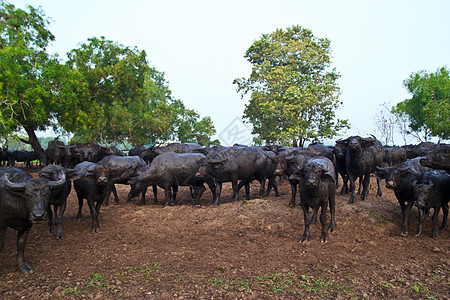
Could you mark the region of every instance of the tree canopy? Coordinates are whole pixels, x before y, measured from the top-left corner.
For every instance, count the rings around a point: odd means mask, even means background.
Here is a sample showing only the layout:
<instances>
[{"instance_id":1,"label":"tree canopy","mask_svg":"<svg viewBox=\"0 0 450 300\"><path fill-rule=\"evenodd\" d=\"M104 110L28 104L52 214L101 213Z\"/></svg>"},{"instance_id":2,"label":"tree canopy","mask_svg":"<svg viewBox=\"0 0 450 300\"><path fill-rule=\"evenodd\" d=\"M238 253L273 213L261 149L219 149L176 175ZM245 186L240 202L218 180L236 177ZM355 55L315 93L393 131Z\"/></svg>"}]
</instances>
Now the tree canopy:
<instances>
[{"instance_id":1,"label":"tree canopy","mask_svg":"<svg viewBox=\"0 0 450 300\"><path fill-rule=\"evenodd\" d=\"M198 113L185 107L181 101L173 98L163 73L150 66L145 51L141 51L134 47L127 47L102 37L98 38L90 38L78 48L69 52L67 61L62 64L56 55L48 55L46 47L55 39L48 28L49 22L42 10L29 5L25 11L18 8L1 0L0 5L0 136L7 136L24 128L30 139L22 141L30 144L40 157L45 160L45 154L35 134L35 130L44 130L51 126L56 130L74 134L74 140L83 142L144 144L176 138L188 141L208 143L215 130L210 118L200 119Z\"/></svg>"},{"instance_id":2,"label":"tree canopy","mask_svg":"<svg viewBox=\"0 0 450 300\"><path fill-rule=\"evenodd\" d=\"M412 73L408 79L404 80L404 86L413 97L405 100L393 107L393 111L398 115L402 116L406 116L408 120L409 132L422 141L427 141L432 136L436 136L442 139L450 139L450 75L448 67L443 67L438 69L435 73L429 73L422 71Z\"/></svg>"},{"instance_id":3,"label":"tree canopy","mask_svg":"<svg viewBox=\"0 0 450 300\"><path fill-rule=\"evenodd\" d=\"M337 81L340 76L336 69L331 69L330 41L325 38L315 38L312 31L296 25L285 30L279 29L270 34L264 34L250 46L244 57L252 64L252 71L249 78L238 78L233 80L242 96L251 92L251 96L244 112L244 119L253 124L253 133L258 134L260 140L270 143L288 143L292 141L301 145L308 140L313 141L323 138L332 138L342 127L348 127L347 120L335 120L335 111L342 104L338 99L340 91Z\"/></svg>"}]
</instances>

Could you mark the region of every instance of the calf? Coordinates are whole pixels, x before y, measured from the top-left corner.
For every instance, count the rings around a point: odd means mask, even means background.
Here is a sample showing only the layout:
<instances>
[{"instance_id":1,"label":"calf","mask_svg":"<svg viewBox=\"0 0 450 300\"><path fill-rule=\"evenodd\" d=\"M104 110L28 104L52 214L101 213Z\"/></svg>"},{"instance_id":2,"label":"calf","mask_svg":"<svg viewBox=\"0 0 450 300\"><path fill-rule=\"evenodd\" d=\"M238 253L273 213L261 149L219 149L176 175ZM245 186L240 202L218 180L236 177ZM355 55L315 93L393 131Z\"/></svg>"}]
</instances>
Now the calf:
<instances>
[{"instance_id":1,"label":"calf","mask_svg":"<svg viewBox=\"0 0 450 300\"><path fill-rule=\"evenodd\" d=\"M67 197L69 196L71 189L71 181L69 180L74 180L78 178L73 169L67 169L61 166L57 165L49 165L43 168L42 168L39 174L39 178L44 178L51 181L57 181L62 179L66 179L65 184L58 188L52 189L49 198L49 202L47 210L48 216L48 230L52 231L54 226L58 227L57 228L56 233L56 237L60 239L63 235L62 229L63 217L65 210L67 202Z\"/></svg>"},{"instance_id":2,"label":"calf","mask_svg":"<svg viewBox=\"0 0 450 300\"><path fill-rule=\"evenodd\" d=\"M336 228L335 219L335 189L336 174L333 162L325 157L316 157L308 160L303 167L299 169L296 173L289 177L293 179L298 180L299 184L300 198L300 202L304 215L305 229L301 241L308 241L310 237L310 225L315 223L317 215L318 209L321 208L321 212L320 219L322 227L321 242L327 242L328 238L328 229L332 231ZM326 217L328 205L330 206L331 222L329 227L326 226ZM309 208L313 208L313 214L310 219Z\"/></svg>"},{"instance_id":3,"label":"calf","mask_svg":"<svg viewBox=\"0 0 450 300\"><path fill-rule=\"evenodd\" d=\"M82 216L83 199L86 199L89 207L92 220L92 232L100 232L98 216L100 211L100 208L104 200L109 187L108 186L110 181L108 177L108 168L104 166L99 166L94 163L85 161L76 165L74 169L75 169L76 174L80 175L80 178L74 181L74 188L77 195L79 207L76 219L79 220Z\"/></svg>"},{"instance_id":4,"label":"calf","mask_svg":"<svg viewBox=\"0 0 450 300\"><path fill-rule=\"evenodd\" d=\"M3 248L5 231L8 226L18 231L17 238L17 252L16 261L20 272L28 272L34 269L24 260L24 251L27 238L33 223L47 219L46 209L49 201L49 197L52 189L57 189L64 185L66 181L62 179L55 181L51 181L41 178L33 179L30 174L20 169L14 167L0 168L0 252Z\"/></svg>"},{"instance_id":5,"label":"calf","mask_svg":"<svg viewBox=\"0 0 450 300\"><path fill-rule=\"evenodd\" d=\"M409 214L414 203L414 186L416 181L420 181L425 172L430 171L431 169L424 167L420 164L420 157L406 161L397 167L377 168L378 170L375 174L378 179L385 179L387 188L393 189L401 208L403 218L401 226L401 235L407 235L408 229L408 222Z\"/></svg>"},{"instance_id":6,"label":"calf","mask_svg":"<svg viewBox=\"0 0 450 300\"><path fill-rule=\"evenodd\" d=\"M425 218L430 209L433 208L434 212L432 219L433 224L432 237L437 238L439 234L438 231L438 215L441 207L443 211L443 220L441 229L447 228L447 221L449 210L448 204L450 199L450 175L446 172L442 170L434 170L432 171L426 172L420 182L414 186L415 204L419 210L419 223L417 233L417 235L420 235L422 231L422 225Z\"/></svg>"}]
</instances>

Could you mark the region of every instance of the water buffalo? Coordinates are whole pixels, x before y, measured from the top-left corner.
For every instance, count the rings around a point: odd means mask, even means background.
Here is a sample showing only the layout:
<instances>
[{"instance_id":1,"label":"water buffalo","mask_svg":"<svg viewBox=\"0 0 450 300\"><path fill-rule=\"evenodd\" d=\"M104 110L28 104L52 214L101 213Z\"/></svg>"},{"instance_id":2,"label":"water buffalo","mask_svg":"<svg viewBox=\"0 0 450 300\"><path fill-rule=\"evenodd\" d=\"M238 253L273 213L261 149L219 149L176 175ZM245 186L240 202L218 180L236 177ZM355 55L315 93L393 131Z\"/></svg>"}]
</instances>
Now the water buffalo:
<instances>
[{"instance_id":1,"label":"water buffalo","mask_svg":"<svg viewBox=\"0 0 450 300\"><path fill-rule=\"evenodd\" d=\"M38 159L37 155L34 151L18 150L13 150L15 151L11 151L9 156L10 158L10 165L13 166L15 165L15 162L22 162L26 164L26 167L30 168L31 166L31 161Z\"/></svg>"},{"instance_id":2,"label":"water buffalo","mask_svg":"<svg viewBox=\"0 0 450 300\"><path fill-rule=\"evenodd\" d=\"M111 190L107 192L106 198L104 204L105 206L109 204L109 198L112 190L114 194L116 204L120 202L114 184L128 184L128 181L133 177L137 176L137 170L142 167L146 166L145 161L141 157L137 156L123 156L109 155L100 160L96 165L102 166L106 166L109 171L108 171L111 182ZM141 195L141 199L139 205L145 204L145 196L147 188L146 187L140 191ZM132 197L131 190L126 200L129 201ZM155 202L157 202L156 187L154 189Z\"/></svg>"},{"instance_id":3,"label":"water buffalo","mask_svg":"<svg viewBox=\"0 0 450 300\"><path fill-rule=\"evenodd\" d=\"M34 222L42 221L47 219L46 209L48 205L49 199L52 189L58 189L67 182L64 178L54 181L42 178L33 179L30 174L20 169L14 167L0 168L0 252L3 248L5 231L8 226L18 231L17 238L17 253L16 260L20 272L28 272L34 269L24 260L24 251L28 235Z\"/></svg>"},{"instance_id":4,"label":"water buffalo","mask_svg":"<svg viewBox=\"0 0 450 300\"><path fill-rule=\"evenodd\" d=\"M66 180L65 184L57 188L52 189L49 198L49 202L47 210L48 216L48 230L52 231L54 226L57 226L56 235L57 238L62 238L63 236L62 228L63 218L67 202L67 197L69 196L71 189L71 180L79 178L73 169L68 169L58 165L49 165L43 168L42 168L39 174L39 178L45 178L51 181L57 181L65 178Z\"/></svg>"},{"instance_id":5,"label":"water buffalo","mask_svg":"<svg viewBox=\"0 0 450 300\"><path fill-rule=\"evenodd\" d=\"M76 219L79 220L82 216L83 199L86 199L89 207L92 220L92 232L100 232L98 216L100 211L100 208L104 200L110 184L108 173L108 168L104 166L99 166L94 163L85 161L76 165L74 169L76 174L80 175L80 178L74 181L74 188L77 195L79 207Z\"/></svg>"},{"instance_id":6,"label":"water buffalo","mask_svg":"<svg viewBox=\"0 0 450 300\"><path fill-rule=\"evenodd\" d=\"M178 186L192 186L196 188L195 198L193 204L197 205L201 196L205 189L204 184L206 182L211 190L214 199L215 192L214 181L212 177L208 176L200 178L194 176L206 159L205 155L198 153L173 153L169 152L157 156L149 165L138 169L137 176L130 180L133 196L136 190L141 190L150 185L156 184L165 190L165 202L164 206L170 206L175 205Z\"/></svg>"},{"instance_id":7,"label":"water buffalo","mask_svg":"<svg viewBox=\"0 0 450 300\"><path fill-rule=\"evenodd\" d=\"M406 151L404 148L395 146L383 146L384 152L384 157L383 161L386 166L393 166L398 165L404 162L407 158Z\"/></svg>"},{"instance_id":8,"label":"water buffalo","mask_svg":"<svg viewBox=\"0 0 450 300\"><path fill-rule=\"evenodd\" d=\"M213 203L214 206L217 206L219 202L223 182L231 182L233 189L233 199L238 200L239 191L238 180L250 181L257 180L263 185L264 180L268 178L267 167L267 159L270 159L267 153L258 147L232 147L221 151L214 156L206 160L200 168L195 176L198 178L206 178L206 176L210 176L214 177L216 185L216 197Z\"/></svg>"},{"instance_id":9,"label":"water buffalo","mask_svg":"<svg viewBox=\"0 0 450 300\"><path fill-rule=\"evenodd\" d=\"M387 188L393 189L401 208L403 218L401 226L401 235L407 235L408 229L408 222L409 214L414 203L414 190L415 182L420 181L425 172L432 170L420 164L420 157L405 161L405 162L398 166L382 168L377 167L378 170L375 174L378 179L385 179Z\"/></svg>"},{"instance_id":10,"label":"water buffalo","mask_svg":"<svg viewBox=\"0 0 450 300\"><path fill-rule=\"evenodd\" d=\"M424 166L429 167L433 169L438 169L450 171L450 145L446 144L438 144L436 148L430 153L419 161Z\"/></svg>"},{"instance_id":11,"label":"water buffalo","mask_svg":"<svg viewBox=\"0 0 450 300\"><path fill-rule=\"evenodd\" d=\"M328 230L332 231L336 228L335 219L335 190L336 172L332 161L325 157L317 157L309 159L299 170L289 177L299 182L300 202L304 215L305 229L301 241L308 241L310 237L310 225L315 223L317 215L318 209L321 208L321 213L320 218L322 229L321 242L327 242L328 238ZM330 206L331 222L329 227L326 226L326 217L328 205ZM310 219L309 208L313 208L313 214Z\"/></svg>"},{"instance_id":12,"label":"water buffalo","mask_svg":"<svg viewBox=\"0 0 450 300\"><path fill-rule=\"evenodd\" d=\"M283 156L282 154L279 158L279 169L277 172L283 173L285 177L287 177L289 181L291 189L291 200L288 206L294 207L295 205L297 191L298 181L290 177L299 169L303 167L303 166L310 158L315 157L321 154L314 149L310 148L299 148Z\"/></svg>"},{"instance_id":13,"label":"water buffalo","mask_svg":"<svg viewBox=\"0 0 450 300\"><path fill-rule=\"evenodd\" d=\"M345 144L346 150L345 163L349 181L350 181L350 188L351 195L348 203L354 203L356 199L355 192L355 180L359 177L363 184L363 188L361 196L361 200L365 200L369 191L370 175L376 171L376 166L381 167L384 156L384 151L380 142L374 138L362 138L358 136L353 136L346 139L336 141L336 143L341 143ZM377 177L377 183L378 187L377 196L382 196L380 181Z\"/></svg>"},{"instance_id":14,"label":"water buffalo","mask_svg":"<svg viewBox=\"0 0 450 300\"><path fill-rule=\"evenodd\" d=\"M417 233L418 236L422 231L422 225L425 218L430 209L433 208L434 212L432 219L433 224L432 235L434 238L438 237L438 217L441 207L443 211L443 220L441 229L445 229L447 226L447 220L449 211L450 189L450 176L446 171L440 170L434 170L425 173L420 182L416 184L414 188L415 204L419 210L419 223Z\"/></svg>"}]
</instances>

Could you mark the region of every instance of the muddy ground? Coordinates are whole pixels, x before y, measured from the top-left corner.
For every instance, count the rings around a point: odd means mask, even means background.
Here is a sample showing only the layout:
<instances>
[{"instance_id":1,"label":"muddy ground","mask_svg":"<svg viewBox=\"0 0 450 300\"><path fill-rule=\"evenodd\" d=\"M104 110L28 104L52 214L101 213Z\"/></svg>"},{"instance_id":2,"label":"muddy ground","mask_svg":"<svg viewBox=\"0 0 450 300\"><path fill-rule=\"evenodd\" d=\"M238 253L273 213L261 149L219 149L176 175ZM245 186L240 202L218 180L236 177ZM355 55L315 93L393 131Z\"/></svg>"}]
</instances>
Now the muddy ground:
<instances>
[{"instance_id":1,"label":"muddy ground","mask_svg":"<svg viewBox=\"0 0 450 300\"><path fill-rule=\"evenodd\" d=\"M320 298L343 299L447 299L450 294L450 229L442 231L437 239L431 238L431 218L427 217L422 236L415 236L418 214L414 207L410 220L409 236L400 237L401 212L393 192L383 187L384 195L376 198L374 178L368 200L349 204L347 196L337 195L336 216L337 228L330 236L330 242L323 244L319 242L320 223L312 226L310 243L299 243L303 230L303 215L300 207L288 208L291 194L287 181L280 188L281 196L277 198L272 194L266 199L257 198L258 184L252 184L252 200L231 201L231 185L225 184L220 207L210 207L211 195L208 191L202 196L202 207L192 207L187 188L180 188L177 206L164 208L159 204L154 204L151 192L147 196L147 206L136 206L137 200L125 202L129 186L118 185L121 203L101 208L100 220L101 232L91 233L91 221L87 205L83 209L83 218L78 223L75 219L78 206L74 190L70 195L64 221L64 239L56 240L54 232L47 232L47 224L34 224L28 239L25 256L36 271L26 274L18 273L15 262L16 232L11 229L7 229L4 248L0 255L0 294L3 299L286 299ZM159 195L162 200L164 192L159 189Z\"/></svg>"}]
</instances>

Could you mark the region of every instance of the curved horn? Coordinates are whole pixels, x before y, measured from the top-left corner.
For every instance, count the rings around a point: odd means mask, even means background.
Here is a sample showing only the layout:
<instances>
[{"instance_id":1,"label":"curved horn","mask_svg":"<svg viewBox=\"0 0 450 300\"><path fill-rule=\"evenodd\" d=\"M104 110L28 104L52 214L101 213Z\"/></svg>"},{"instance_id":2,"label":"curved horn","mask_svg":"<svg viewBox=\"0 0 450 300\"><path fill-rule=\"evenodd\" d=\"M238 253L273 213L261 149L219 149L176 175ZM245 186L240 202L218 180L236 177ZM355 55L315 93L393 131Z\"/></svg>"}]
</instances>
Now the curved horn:
<instances>
[{"instance_id":1,"label":"curved horn","mask_svg":"<svg viewBox=\"0 0 450 300\"><path fill-rule=\"evenodd\" d=\"M14 183L9 180L6 174L5 173L4 178L5 184L7 188L14 191L21 192L25 190L27 182L24 182Z\"/></svg>"},{"instance_id":2,"label":"curved horn","mask_svg":"<svg viewBox=\"0 0 450 300\"><path fill-rule=\"evenodd\" d=\"M50 189L54 189L58 188L62 186L66 183L66 177L64 172L61 172L63 173L59 176L57 177L61 178L56 181L48 181L47 184L50 188Z\"/></svg>"}]
</instances>

